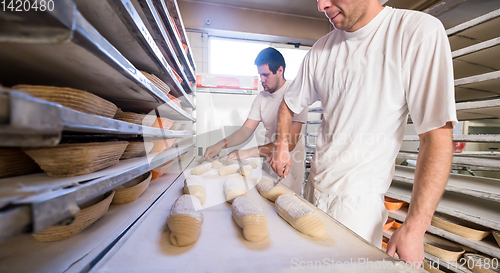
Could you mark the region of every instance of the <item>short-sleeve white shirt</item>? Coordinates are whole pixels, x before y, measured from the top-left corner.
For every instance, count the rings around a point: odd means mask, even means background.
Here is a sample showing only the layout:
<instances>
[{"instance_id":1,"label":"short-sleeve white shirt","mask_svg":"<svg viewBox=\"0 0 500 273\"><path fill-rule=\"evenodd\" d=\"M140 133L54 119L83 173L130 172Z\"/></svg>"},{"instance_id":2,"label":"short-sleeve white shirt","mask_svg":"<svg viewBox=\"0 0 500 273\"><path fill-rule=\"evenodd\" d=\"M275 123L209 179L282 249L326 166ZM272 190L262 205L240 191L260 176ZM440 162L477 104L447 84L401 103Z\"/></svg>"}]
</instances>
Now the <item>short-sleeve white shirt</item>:
<instances>
[{"instance_id":1,"label":"short-sleeve white shirt","mask_svg":"<svg viewBox=\"0 0 500 273\"><path fill-rule=\"evenodd\" d=\"M293 112L298 113L319 99L322 103L323 115L309 179L316 188L329 194L342 196L362 194L385 193L389 187L394 173L394 163L402 142L409 113L418 134L442 127L448 122L457 123L454 95L453 68L450 47L444 28L439 20L424 13L385 7L369 24L354 32L335 30L318 40L305 58L297 76L285 95L284 100Z\"/></svg>"}]
</instances>

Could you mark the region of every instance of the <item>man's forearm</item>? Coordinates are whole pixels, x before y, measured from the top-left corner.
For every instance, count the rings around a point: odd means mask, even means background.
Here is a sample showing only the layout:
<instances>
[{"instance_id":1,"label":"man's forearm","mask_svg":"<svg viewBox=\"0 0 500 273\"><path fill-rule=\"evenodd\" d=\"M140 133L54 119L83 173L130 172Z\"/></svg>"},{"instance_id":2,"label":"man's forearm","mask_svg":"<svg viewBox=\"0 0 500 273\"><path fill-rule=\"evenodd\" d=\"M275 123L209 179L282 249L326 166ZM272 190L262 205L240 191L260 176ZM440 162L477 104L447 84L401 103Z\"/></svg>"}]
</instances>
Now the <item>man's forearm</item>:
<instances>
[{"instance_id":1,"label":"man's forearm","mask_svg":"<svg viewBox=\"0 0 500 273\"><path fill-rule=\"evenodd\" d=\"M278 111L277 124L277 132L276 145L283 148L284 147L288 146L290 141L289 137L291 124L292 122L293 112L289 109L284 100L283 99L280 106Z\"/></svg>"},{"instance_id":2,"label":"man's forearm","mask_svg":"<svg viewBox=\"0 0 500 273\"><path fill-rule=\"evenodd\" d=\"M419 232L425 232L431 224L432 216L438 204L449 177L453 152L452 136L453 132L450 123L443 127L424 134L420 139L420 145L410 206L408 216L406 219L407 224Z\"/></svg>"},{"instance_id":3,"label":"man's forearm","mask_svg":"<svg viewBox=\"0 0 500 273\"><path fill-rule=\"evenodd\" d=\"M249 158L250 157L267 157L271 156L273 151L276 147L274 143L270 143L250 148L247 150ZM295 143L290 143L289 146L289 150L290 152L296 147Z\"/></svg>"},{"instance_id":4,"label":"man's forearm","mask_svg":"<svg viewBox=\"0 0 500 273\"><path fill-rule=\"evenodd\" d=\"M231 147L239 145L245 142L252 135L253 131L249 128L242 126L242 127L226 138L227 147ZM217 144L223 146L224 140L220 140Z\"/></svg>"}]
</instances>

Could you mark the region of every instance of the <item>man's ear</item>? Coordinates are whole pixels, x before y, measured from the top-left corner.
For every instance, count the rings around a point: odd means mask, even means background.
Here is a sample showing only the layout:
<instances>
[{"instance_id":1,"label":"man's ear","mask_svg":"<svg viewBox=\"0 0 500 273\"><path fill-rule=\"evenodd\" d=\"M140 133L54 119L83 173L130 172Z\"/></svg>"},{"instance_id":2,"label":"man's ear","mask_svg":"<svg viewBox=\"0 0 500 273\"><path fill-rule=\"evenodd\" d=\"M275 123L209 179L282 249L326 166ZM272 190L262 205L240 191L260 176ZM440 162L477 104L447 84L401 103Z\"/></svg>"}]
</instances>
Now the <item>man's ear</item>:
<instances>
[{"instance_id":1,"label":"man's ear","mask_svg":"<svg viewBox=\"0 0 500 273\"><path fill-rule=\"evenodd\" d=\"M277 73L281 75L283 75L283 66L279 66L278 70L277 68Z\"/></svg>"}]
</instances>

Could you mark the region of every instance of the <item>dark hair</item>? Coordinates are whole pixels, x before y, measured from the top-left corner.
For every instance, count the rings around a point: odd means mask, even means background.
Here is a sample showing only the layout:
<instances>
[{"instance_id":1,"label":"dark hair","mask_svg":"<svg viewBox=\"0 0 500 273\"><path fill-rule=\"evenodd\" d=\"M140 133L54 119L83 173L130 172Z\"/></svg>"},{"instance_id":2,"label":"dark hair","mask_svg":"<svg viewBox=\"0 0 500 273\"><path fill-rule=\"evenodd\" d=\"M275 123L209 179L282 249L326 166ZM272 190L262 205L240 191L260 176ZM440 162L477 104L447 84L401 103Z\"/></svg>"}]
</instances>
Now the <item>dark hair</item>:
<instances>
[{"instance_id":1,"label":"dark hair","mask_svg":"<svg viewBox=\"0 0 500 273\"><path fill-rule=\"evenodd\" d=\"M285 62L284 58L280 52L274 48L270 47L269 47L265 49L264 49L260 52L255 60L255 65L260 66L266 64L268 64L270 71L272 71L274 75L275 74L280 66L284 67L283 68L283 78L286 65Z\"/></svg>"}]
</instances>

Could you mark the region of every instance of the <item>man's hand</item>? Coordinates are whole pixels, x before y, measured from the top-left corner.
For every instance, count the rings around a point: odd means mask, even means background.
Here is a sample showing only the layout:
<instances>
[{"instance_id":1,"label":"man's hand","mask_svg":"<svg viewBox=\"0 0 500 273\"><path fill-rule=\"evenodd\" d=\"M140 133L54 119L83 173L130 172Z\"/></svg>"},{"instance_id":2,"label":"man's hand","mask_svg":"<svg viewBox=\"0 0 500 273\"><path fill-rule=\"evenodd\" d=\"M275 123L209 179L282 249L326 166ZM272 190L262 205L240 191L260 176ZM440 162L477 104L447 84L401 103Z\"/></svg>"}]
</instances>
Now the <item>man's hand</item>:
<instances>
[{"instance_id":1,"label":"man's hand","mask_svg":"<svg viewBox=\"0 0 500 273\"><path fill-rule=\"evenodd\" d=\"M417 229L414 229L405 223L393 233L387 247L387 255L394 257L396 252L401 260L411 263L414 267L418 269L421 265L424 258L424 249L423 236L425 232Z\"/></svg>"},{"instance_id":2,"label":"man's hand","mask_svg":"<svg viewBox=\"0 0 500 273\"><path fill-rule=\"evenodd\" d=\"M268 160L270 164L273 169L278 175L280 177L286 178L290 170L291 164L290 156L289 151L288 144L283 144L285 145L277 145L277 146L272 155Z\"/></svg>"},{"instance_id":3,"label":"man's hand","mask_svg":"<svg viewBox=\"0 0 500 273\"><path fill-rule=\"evenodd\" d=\"M208 147L205 152L204 157L208 159L212 159L215 156L220 153L224 145L222 142L222 145L219 143L213 145Z\"/></svg>"},{"instance_id":4,"label":"man's hand","mask_svg":"<svg viewBox=\"0 0 500 273\"><path fill-rule=\"evenodd\" d=\"M227 160L230 161L235 160L239 158L240 159L245 159L249 157L250 157L249 154L247 150L232 150L227 156Z\"/></svg>"}]
</instances>

